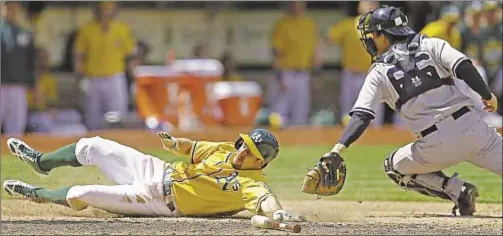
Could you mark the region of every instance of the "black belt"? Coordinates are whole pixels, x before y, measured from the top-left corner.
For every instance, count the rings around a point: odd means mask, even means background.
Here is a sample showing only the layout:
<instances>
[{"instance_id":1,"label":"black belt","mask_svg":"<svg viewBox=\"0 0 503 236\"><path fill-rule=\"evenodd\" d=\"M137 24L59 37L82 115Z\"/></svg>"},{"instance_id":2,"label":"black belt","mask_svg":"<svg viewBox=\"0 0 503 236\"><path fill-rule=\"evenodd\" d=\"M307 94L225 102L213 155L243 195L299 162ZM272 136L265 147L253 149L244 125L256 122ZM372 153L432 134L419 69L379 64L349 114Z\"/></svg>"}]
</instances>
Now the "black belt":
<instances>
[{"instance_id":1,"label":"black belt","mask_svg":"<svg viewBox=\"0 0 503 236\"><path fill-rule=\"evenodd\" d=\"M174 202L174 197L172 196L171 189L172 184L171 175L171 170L170 172L168 168L165 173L164 175L163 182L163 192L165 201L168 208L173 212L177 209L176 208Z\"/></svg>"},{"instance_id":2,"label":"black belt","mask_svg":"<svg viewBox=\"0 0 503 236\"><path fill-rule=\"evenodd\" d=\"M466 106L463 107L452 114L451 116L456 120L460 117L469 112L471 110ZM438 130L437 126L435 125L433 125L425 129L420 132L421 137L424 137Z\"/></svg>"}]
</instances>

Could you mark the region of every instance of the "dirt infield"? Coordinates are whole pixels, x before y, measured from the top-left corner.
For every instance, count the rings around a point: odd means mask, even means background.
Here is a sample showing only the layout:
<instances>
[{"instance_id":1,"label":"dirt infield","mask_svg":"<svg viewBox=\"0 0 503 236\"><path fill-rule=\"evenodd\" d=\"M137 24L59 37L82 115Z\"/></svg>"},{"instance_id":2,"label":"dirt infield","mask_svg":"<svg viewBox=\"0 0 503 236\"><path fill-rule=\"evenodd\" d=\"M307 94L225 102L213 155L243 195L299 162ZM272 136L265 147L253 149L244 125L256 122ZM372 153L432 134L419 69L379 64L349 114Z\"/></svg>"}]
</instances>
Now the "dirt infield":
<instances>
[{"instance_id":1,"label":"dirt infield","mask_svg":"<svg viewBox=\"0 0 503 236\"><path fill-rule=\"evenodd\" d=\"M303 228L300 234L305 235L367 235L371 234L392 235L501 235L502 221L501 214L502 208L500 204L479 204L476 217L453 217L448 214L452 205L447 203L418 203L410 202L404 203L382 202L341 202L320 200L318 201L283 201L285 208L299 213L306 217L307 221L299 223ZM216 218L209 219L203 218L130 218L120 217L94 209L89 209L79 212L74 212L62 207L46 204L37 204L25 201L13 200L3 200L2 205L2 234L100 234L119 234L138 235L155 234L174 235L283 235L291 233L283 231L259 229L252 227L247 214L240 214L230 219Z\"/></svg>"},{"instance_id":2,"label":"dirt infield","mask_svg":"<svg viewBox=\"0 0 503 236\"><path fill-rule=\"evenodd\" d=\"M286 209L299 213L306 217L307 222L301 222L303 235L426 235L501 235L502 221L502 204L478 204L478 210L475 217L450 217L451 203L380 202L335 201L331 200L295 201L283 200L283 204ZM60 206L45 204L39 204L18 200L1 200L1 234L29 235L38 234L45 235L64 234L102 235L104 234L151 235L277 235L294 234L289 232L260 229L253 228L250 224L249 215L240 214L229 219L217 218L208 219L198 218L138 218L122 217L91 208L80 212L75 212ZM341 128L298 128L275 132L281 145L333 145L343 132ZM145 150L161 148L156 134L135 130L110 130L102 132L90 133L86 137L99 136L117 141L126 145ZM377 145L402 145L415 139L409 131L387 128L368 130L356 144ZM204 132L187 132L173 131L172 135L188 137L193 139L215 141L234 140L239 132L247 132L250 128L226 129L215 128ZM67 144L77 141L80 137L51 137L36 135L30 135L22 138L32 146L42 151L50 151ZM6 138L2 137L1 154L5 155L8 151L5 145Z\"/></svg>"}]
</instances>

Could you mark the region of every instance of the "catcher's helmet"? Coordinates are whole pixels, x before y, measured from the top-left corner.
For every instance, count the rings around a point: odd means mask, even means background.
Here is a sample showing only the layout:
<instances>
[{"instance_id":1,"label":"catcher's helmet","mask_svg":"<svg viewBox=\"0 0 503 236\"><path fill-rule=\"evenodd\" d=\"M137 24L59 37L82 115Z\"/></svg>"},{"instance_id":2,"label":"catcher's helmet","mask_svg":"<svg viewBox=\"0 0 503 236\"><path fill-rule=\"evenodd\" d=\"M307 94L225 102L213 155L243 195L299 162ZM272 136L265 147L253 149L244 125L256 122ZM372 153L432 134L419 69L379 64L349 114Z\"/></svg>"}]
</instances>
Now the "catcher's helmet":
<instances>
[{"instance_id":1,"label":"catcher's helmet","mask_svg":"<svg viewBox=\"0 0 503 236\"><path fill-rule=\"evenodd\" d=\"M248 147L252 153L254 155L259 158L263 159L265 163L263 167L264 167L273 160L275 159L279 152L279 144L275 136L267 130L258 128L253 130L247 134L239 134L240 137L236 140L235 145L236 151L245 143Z\"/></svg>"},{"instance_id":2,"label":"catcher's helmet","mask_svg":"<svg viewBox=\"0 0 503 236\"><path fill-rule=\"evenodd\" d=\"M361 36L360 39L363 45L367 51L373 58L377 56L377 48L373 39L368 36L372 33L379 35L384 32L390 35L397 36L407 36L416 34L417 33L408 26L408 19L406 15L399 9L395 7L384 6L377 9L369 12L360 17L359 22L357 28L360 32Z\"/></svg>"}]
</instances>

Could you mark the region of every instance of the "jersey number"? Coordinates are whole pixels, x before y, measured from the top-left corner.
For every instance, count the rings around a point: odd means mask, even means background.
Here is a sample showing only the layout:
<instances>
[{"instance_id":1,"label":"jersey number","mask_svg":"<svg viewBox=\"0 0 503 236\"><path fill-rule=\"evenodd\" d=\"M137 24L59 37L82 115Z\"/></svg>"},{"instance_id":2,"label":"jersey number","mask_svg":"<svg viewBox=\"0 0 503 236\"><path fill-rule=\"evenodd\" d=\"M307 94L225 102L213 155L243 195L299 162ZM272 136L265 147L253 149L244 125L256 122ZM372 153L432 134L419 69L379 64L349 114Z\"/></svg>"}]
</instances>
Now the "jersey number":
<instances>
[{"instance_id":1,"label":"jersey number","mask_svg":"<svg viewBox=\"0 0 503 236\"><path fill-rule=\"evenodd\" d=\"M234 173L226 177L216 177L217 184L223 182L222 189L224 191L228 191L232 189L232 191L239 191L240 187L240 184L236 177L237 177L237 172L234 172Z\"/></svg>"}]
</instances>

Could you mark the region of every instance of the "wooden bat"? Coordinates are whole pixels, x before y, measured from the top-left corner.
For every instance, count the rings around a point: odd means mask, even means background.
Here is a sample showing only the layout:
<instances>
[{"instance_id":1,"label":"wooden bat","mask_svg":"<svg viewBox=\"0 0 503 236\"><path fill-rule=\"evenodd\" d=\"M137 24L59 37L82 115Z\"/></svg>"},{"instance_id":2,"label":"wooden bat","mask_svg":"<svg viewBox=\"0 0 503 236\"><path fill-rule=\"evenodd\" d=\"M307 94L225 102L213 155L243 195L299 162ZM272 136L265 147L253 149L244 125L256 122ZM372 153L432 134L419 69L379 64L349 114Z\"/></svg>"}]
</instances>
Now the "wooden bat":
<instances>
[{"instance_id":1,"label":"wooden bat","mask_svg":"<svg viewBox=\"0 0 503 236\"><path fill-rule=\"evenodd\" d=\"M254 215L251 219L251 225L258 228L271 229L287 230L291 231L295 233L299 233L301 230L301 226L297 224L280 223L275 221L270 218L263 216L258 215Z\"/></svg>"}]
</instances>

